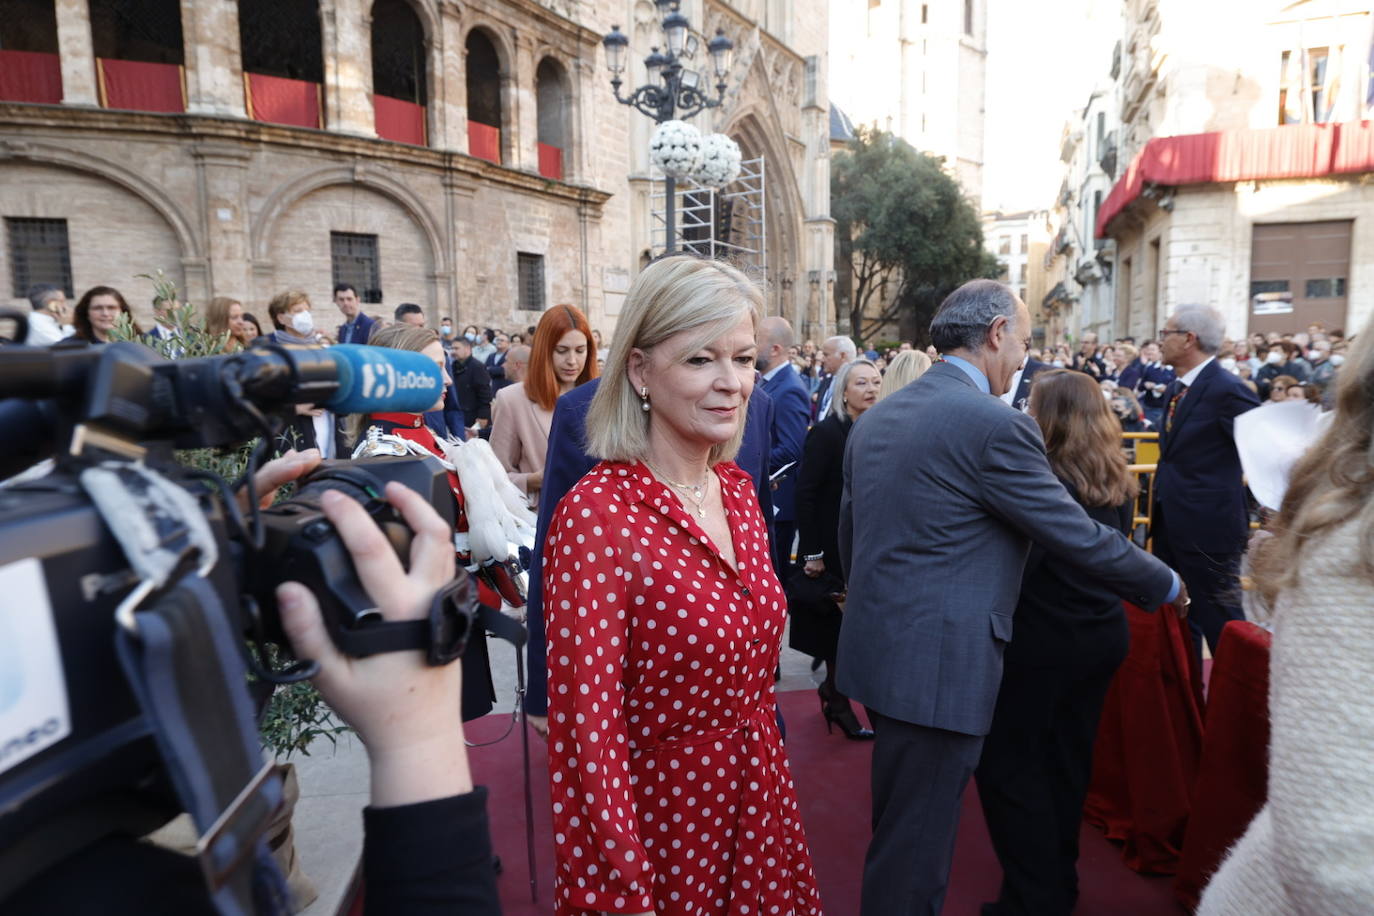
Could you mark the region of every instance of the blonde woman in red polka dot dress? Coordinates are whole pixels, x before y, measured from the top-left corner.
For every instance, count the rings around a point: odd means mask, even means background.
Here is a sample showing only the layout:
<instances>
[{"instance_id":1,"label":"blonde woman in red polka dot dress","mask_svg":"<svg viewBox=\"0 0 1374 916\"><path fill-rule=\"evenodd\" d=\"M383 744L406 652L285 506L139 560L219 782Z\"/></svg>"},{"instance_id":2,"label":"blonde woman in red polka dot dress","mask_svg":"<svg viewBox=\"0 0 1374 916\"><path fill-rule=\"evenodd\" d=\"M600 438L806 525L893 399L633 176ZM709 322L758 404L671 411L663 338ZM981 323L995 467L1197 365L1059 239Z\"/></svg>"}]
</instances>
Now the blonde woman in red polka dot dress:
<instances>
[{"instance_id":1,"label":"blonde woman in red polka dot dress","mask_svg":"<svg viewBox=\"0 0 1374 916\"><path fill-rule=\"evenodd\" d=\"M656 262L641 273L627 300L600 387L588 411L588 451L604 459L560 501L543 550L549 678L549 746L556 849L556 913L560 916L651 913L678 916L818 916L822 912L791 778L774 715L773 677L785 618L785 600L771 563L766 530L750 478L733 463L754 381L755 331L762 295L741 273L719 262L676 256Z\"/></svg>"}]
</instances>

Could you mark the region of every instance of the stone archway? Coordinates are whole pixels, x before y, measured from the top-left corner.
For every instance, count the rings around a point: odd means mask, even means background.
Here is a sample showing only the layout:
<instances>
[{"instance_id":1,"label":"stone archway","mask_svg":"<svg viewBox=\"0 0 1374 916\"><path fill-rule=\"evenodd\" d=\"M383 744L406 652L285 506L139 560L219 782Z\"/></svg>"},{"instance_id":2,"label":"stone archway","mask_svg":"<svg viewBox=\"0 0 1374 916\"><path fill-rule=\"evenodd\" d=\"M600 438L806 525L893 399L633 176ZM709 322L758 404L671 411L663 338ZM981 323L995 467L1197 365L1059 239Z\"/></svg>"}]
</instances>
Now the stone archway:
<instances>
[{"instance_id":1,"label":"stone archway","mask_svg":"<svg viewBox=\"0 0 1374 916\"><path fill-rule=\"evenodd\" d=\"M805 210L789 158L785 154L785 140L772 135L763 119L753 110L736 116L732 127L725 131L740 144L743 157L747 159L762 157L766 165L765 196L765 219L767 238L768 310L770 314L780 314L795 322L801 318L796 309L796 290L798 273L801 269L801 231Z\"/></svg>"}]
</instances>

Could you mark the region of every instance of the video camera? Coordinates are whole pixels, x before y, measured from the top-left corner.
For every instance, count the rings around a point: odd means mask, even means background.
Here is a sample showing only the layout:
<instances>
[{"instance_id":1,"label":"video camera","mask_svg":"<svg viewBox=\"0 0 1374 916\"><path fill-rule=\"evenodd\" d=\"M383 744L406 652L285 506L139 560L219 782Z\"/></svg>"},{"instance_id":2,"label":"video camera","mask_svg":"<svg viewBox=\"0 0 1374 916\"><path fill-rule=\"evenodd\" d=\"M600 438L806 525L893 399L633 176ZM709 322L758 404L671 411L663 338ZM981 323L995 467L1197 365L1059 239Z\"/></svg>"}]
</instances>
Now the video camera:
<instances>
[{"instance_id":1,"label":"video camera","mask_svg":"<svg viewBox=\"0 0 1374 916\"><path fill-rule=\"evenodd\" d=\"M346 655L420 648L432 664L445 664L462 654L472 623L476 589L464 574L438 593L426 621L386 622L373 609L340 539L319 508L324 490L340 490L364 505L406 563L412 531L380 494L393 479L421 493L452 524L458 511L446 468L435 457L387 457L327 462L299 482L292 498L261 511L253 478L294 404L315 404L342 413L428 410L444 391L439 367L420 353L368 347L299 348L261 342L232 355L168 361L138 343L0 348L0 481L51 456L52 470L0 486L0 722L12 726L0 738L0 899L86 845L113 832L139 837L185 809L202 833L196 850L213 900L221 912L253 912L261 890L261 834L280 801L280 786L260 752L246 672L271 685L301 680L317 670L307 659L273 670L268 658L290 658L273 595L281 581L298 580L317 595L330 636ZM238 483L176 463L174 449L229 447L260 439Z\"/></svg>"}]
</instances>

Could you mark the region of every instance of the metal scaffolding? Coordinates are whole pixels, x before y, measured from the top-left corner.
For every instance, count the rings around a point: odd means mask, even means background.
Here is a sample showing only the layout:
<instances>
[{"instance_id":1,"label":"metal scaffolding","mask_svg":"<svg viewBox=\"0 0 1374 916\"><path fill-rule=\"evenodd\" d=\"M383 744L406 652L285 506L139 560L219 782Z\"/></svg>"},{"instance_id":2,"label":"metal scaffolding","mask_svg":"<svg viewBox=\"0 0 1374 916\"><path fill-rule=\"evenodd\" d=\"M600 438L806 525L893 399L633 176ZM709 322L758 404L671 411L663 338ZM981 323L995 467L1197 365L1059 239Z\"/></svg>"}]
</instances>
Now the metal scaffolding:
<instances>
[{"instance_id":1,"label":"metal scaffolding","mask_svg":"<svg viewBox=\"0 0 1374 916\"><path fill-rule=\"evenodd\" d=\"M740 175L731 184L719 190L695 184L689 178L675 182L677 222L675 248L724 261L767 277L766 205L765 200L765 160L761 157L742 161ZM666 249L666 184L661 174L654 174L651 185L651 244L655 257Z\"/></svg>"}]
</instances>

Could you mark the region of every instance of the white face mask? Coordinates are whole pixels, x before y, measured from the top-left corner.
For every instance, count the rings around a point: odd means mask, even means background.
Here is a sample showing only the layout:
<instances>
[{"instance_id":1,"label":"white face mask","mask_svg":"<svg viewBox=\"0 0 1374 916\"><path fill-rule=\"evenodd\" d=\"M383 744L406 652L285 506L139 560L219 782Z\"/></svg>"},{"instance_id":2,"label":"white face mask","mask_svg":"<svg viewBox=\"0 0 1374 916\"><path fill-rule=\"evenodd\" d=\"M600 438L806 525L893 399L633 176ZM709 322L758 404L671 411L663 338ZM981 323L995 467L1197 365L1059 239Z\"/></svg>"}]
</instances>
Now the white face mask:
<instances>
[{"instance_id":1,"label":"white face mask","mask_svg":"<svg viewBox=\"0 0 1374 916\"><path fill-rule=\"evenodd\" d=\"M1282 363L1284 359L1283 354L1277 351L1271 351L1266 358L1266 363L1273 365L1278 365Z\"/></svg>"},{"instance_id":2,"label":"white face mask","mask_svg":"<svg viewBox=\"0 0 1374 916\"><path fill-rule=\"evenodd\" d=\"M1220 361L1221 366L1228 372L1234 372L1237 362L1234 358L1225 358Z\"/></svg>"},{"instance_id":3,"label":"white face mask","mask_svg":"<svg viewBox=\"0 0 1374 916\"><path fill-rule=\"evenodd\" d=\"M314 330L314 326L312 313L308 310L294 313L291 318L291 326L299 335L310 335Z\"/></svg>"},{"instance_id":4,"label":"white face mask","mask_svg":"<svg viewBox=\"0 0 1374 916\"><path fill-rule=\"evenodd\" d=\"M1310 361L1314 362L1321 361L1322 355L1320 351L1314 349L1307 352L1307 356Z\"/></svg>"},{"instance_id":5,"label":"white face mask","mask_svg":"<svg viewBox=\"0 0 1374 916\"><path fill-rule=\"evenodd\" d=\"M1065 364L1062 359L1054 359L1051 364L1055 368L1064 368Z\"/></svg>"},{"instance_id":6,"label":"white face mask","mask_svg":"<svg viewBox=\"0 0 1374 916\"><path fill-rule=\"evenodd\" d=\"M1333 366L1338 367L1344 363L1345 359L1344 354L1334 354L1330 357L1330 361Z\"/></svg>"}]
</instances>

